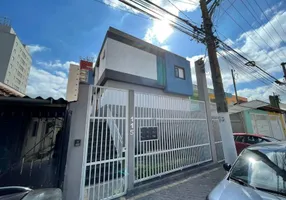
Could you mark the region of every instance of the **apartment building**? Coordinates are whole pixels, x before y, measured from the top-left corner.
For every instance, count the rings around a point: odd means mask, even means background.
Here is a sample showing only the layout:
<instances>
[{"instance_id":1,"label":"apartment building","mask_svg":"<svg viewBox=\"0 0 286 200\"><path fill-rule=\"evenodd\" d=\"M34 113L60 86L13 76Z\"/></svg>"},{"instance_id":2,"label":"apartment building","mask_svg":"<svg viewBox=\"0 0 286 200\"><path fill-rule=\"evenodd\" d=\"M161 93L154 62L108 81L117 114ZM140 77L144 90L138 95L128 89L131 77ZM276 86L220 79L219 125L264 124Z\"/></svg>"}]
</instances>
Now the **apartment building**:
<instances>
[{"instance_id":1,"label":"apartment building","mask_svg":"<svg viewBox=\"0 0 286 200\"><path fill-rule=\"evenodd\" d=\"M80 73L80 65L70 64L69 71L68 81L66 93L66 100L70 102L75 101L77 100L78 96L79 81Z\"/></svg>"},{"instance_id":2,"label":"apartment building","mask_svg":"<svg viewBox=\"0 0 286 200\"><path fill-rule=\"evenodd\" d=\"M23 44L22 43L8 21L3 19L0 22L0 78L0 82L1 82L24 94L26 93L26 89L28 81L29 74L32 62L32 59L29 53L28 47Z\"/></svg>"},{"instance_id":3,"label":"apartment building","mask_svg":"<svg viewBox=\"0 0 286 200\"><path fill-rule=\"evenodd\" d=\"M70 102L76 101L78 98L79 83L90 84L91 86L94 82L93 71L93 63L89 61L85 60L80 60L80 61L79 65L75 64L70 64L68 80L66 95L66 100Z\"/></svg>"}]
</instances>

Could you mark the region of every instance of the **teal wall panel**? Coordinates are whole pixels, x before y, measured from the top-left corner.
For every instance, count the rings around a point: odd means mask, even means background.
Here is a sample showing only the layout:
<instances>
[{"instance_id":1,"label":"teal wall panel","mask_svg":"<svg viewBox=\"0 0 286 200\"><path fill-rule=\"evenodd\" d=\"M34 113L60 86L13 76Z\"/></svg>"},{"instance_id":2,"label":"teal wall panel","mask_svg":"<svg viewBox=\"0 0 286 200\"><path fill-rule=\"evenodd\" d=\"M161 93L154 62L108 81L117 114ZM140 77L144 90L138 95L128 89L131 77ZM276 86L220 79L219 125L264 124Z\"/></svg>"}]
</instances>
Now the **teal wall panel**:
<instances>
[{"instance_id":1,"label":"teal wall panel","mask_svg":"<svg viewBox=\"0 0 286 200\"><path fill-rule=\"evenodd\" d=\"M159 85L165 86L166 84L166 67L165 58L157 56L157 80Z\"/></svg>"}]
</instances>

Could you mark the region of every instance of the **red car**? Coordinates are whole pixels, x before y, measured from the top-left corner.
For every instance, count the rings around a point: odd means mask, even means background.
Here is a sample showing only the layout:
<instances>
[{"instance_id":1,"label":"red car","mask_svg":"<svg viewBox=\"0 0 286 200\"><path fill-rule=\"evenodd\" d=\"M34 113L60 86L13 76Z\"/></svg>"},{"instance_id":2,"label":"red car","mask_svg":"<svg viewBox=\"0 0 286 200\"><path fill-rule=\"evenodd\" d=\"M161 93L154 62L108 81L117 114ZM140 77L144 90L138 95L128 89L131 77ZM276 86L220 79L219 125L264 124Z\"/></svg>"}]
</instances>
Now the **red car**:
<instances>
[{"instance_id":1,"label":"red car","mask_svg":"<svg viewBox=\"0 0 286 200\"><path fill-rule=\"evenodd\" d=\"M234 137L237 154L239 155L242 150L247 147L254 144L265 142L275 142L280 141L280 140L267 136L262 135L258 134L254 134L240 133L234 133Z\"/></svg>"}]
</instances>

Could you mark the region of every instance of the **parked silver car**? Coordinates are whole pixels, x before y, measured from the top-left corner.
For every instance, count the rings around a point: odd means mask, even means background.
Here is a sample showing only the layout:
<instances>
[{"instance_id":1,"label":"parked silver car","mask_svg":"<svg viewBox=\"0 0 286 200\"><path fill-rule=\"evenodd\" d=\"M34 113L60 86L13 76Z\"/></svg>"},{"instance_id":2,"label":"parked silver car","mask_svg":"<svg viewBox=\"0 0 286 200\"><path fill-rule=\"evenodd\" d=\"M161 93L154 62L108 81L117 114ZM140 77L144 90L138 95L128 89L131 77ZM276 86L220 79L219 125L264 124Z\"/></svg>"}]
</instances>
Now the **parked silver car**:
<instances>
[{"instance_id":1,"label":"parked silver car","mask_svg":"<svg viewBox=\"0 0 286 200\"><path fill-rule=\"evenodd\" d=\"M0 200L62 200L62 193L60 189L58 188L48 188L32 190L32 189L26 187L14 186L11 186L7 187L0 187Z\"/></svg>"},{"instance_id":2,"label":"parked silver car","mask_svg":"<svg viewBox=\"0 0 286 200\"><path fill-rule=\"evenodd\" d=\"M286 142L277 142L275 143L263 143L249 147L240 154L233 166L224 163L225 170L229 172L226 176L212 191L206 198L208 200L280 200L286 200Z\"/></svg>"}]
</instances>

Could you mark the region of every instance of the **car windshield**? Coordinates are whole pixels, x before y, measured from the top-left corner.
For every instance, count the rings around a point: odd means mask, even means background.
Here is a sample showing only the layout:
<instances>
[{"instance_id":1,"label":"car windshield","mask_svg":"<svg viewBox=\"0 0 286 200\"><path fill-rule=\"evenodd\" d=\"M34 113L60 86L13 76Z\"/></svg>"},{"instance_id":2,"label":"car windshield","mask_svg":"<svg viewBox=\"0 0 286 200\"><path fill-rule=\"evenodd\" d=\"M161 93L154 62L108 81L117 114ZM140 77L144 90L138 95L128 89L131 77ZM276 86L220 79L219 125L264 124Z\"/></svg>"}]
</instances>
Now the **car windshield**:
<instances>
[{"instance_id":1,"label":"car windshield","mask_svg":"<svg viewBox=\"0 0 286 200\"><path fill-rule=\"evenodd\" d=\"M260 150L246 149L240 156L234 165L230 173L229 178L233 180L239 181L239 183L243 183L247 186L253 187L256 189L279 194L284 195L286 194L286 149L279 150L275 150L267 149Z\"/></svg>"},{"instance_id":2,"label":"car windshield","mask_svg":"<svg viewBox=\"0 0 286 200\"><path fill-rule=\"evenodd\" d=\"M263 139L265 139L271 142L277 142L281 140L275 138L264 136Z\"/></svg>"}]
</instances>

